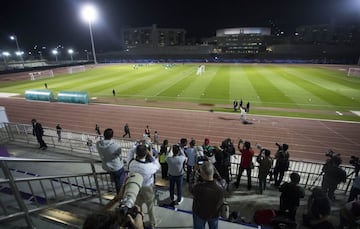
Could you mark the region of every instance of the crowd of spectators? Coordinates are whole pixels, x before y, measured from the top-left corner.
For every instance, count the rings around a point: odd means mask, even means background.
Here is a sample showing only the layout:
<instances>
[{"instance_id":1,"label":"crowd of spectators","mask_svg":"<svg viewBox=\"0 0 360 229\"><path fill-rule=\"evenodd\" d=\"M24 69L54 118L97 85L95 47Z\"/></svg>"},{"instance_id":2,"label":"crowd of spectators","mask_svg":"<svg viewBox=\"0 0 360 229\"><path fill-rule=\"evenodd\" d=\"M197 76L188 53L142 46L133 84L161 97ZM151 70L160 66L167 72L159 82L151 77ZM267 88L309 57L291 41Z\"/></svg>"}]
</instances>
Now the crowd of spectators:
<instances>
[{"instance_id":1,"label":"crowd of spectators","mask_svg":"<svg viewBox=\"0 0 360 229\"><path fill-rule=\"evenodd\" d=\"M186 184L193 195L193 228L204 228L206 223L212 228L218 228L218 218L220 217L225 195L231 195L231 191L239 189L242 175L246 169L247 183L247 190L251 190L253 186L251 174L254 169L258 169L258 189L257 194L265 194L266 186L272 183L279 191L279 206L276 210L277 214L272 222L276 224L285 224L289 228L297 226L296 218L297 210L300 203L300 199L305 197L305 189L299 185L301 179L299 174L294 172L289 175L291 181L283 182L284 175L289 169L289 146L285 144L277 144L278 148L273 157L269 149L258 146L259 152L257 156L249 141L239 140L236 151L231 139L225 139L219 147L210 144L209 138L205 138L202 145L197 145L195 139L190 139L189 146L187 138L181 138L178 143L170 144L168 140L164 139L159 151L152 144L150 128L146 126L143 140L137 142L128 154L127 163L127 171L140 173L144 178L142 186L136 200L136 204L141 207L144 202L147 207L151 226L155 228L157 221L154 206L154 185L157 172L161 170L161 178L169 181L170 206L181 205L183 200L182 189ZM344 181L346 175L345 171L340 171L338 167L341 161L334 157L331 164L325 163L323 170L323 183L321 188L313 188L307 203L307 213L303 217L303 224L309 228L336 228L328 218L331 211L331 204L334 199L334 191L339 183ZM123 166L119 157L121 150L119 146L113 146L111 140L113 133L111 129L105 129L104 134L104 140L101 139L95 144L103 162L103 168L110 173L115 184L117 193L123 182L121 178ZM360 187L360 179L357 177L351 190L349 201L340 211L340 228L356 228L359 219L360 205L358 198ZM231 157L237 157L240 156L240 163L236 176L236 180L233 184L234 189L230 189L230 180ZM158 142L158 135L155 140ZM339 171L336 175L334 171Z\"/></svg>"}]
</instances>

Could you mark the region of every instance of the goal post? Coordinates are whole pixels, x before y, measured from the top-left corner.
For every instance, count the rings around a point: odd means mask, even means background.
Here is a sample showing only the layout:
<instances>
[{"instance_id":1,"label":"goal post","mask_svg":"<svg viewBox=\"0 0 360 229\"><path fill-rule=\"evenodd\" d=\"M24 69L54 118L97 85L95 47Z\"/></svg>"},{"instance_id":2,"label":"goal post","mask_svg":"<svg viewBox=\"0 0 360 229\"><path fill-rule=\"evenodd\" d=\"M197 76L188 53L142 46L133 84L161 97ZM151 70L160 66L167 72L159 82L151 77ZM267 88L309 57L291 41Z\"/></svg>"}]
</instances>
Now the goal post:
<instances>
[{"instance_id":1,"label":"goal post","mask_svg":"<svg viewBox=\"0 0 360 229\"><path fill-rule=\"evenodd\" d=\"M350 68L349 67L347 76L350 77L360 77L360 68Z\"/></svg>"},{"instance_id":2,"label":"goal post","mask_svg":"<svg viewBox=\"0 0 360 229\"><path fill-rule=\"evenodd\" d=\"M46 70L44 71L31 72L29 73L30 79L31 80L35 80L43 78L49 78L54 77L54 75L53 70Z\"/></svg>"},{"instance_id":3,"label":"goal post","mask_svg":"<svg viewBox=\"0 0 360 229\"><path fill-rule=\"evenodd\" d=\"M68 73L71 74L79 72L82 72L86 70L85 66L83 65L79 65L81 66L76 66L68 67Z\"/></svg>"}]
</instances>

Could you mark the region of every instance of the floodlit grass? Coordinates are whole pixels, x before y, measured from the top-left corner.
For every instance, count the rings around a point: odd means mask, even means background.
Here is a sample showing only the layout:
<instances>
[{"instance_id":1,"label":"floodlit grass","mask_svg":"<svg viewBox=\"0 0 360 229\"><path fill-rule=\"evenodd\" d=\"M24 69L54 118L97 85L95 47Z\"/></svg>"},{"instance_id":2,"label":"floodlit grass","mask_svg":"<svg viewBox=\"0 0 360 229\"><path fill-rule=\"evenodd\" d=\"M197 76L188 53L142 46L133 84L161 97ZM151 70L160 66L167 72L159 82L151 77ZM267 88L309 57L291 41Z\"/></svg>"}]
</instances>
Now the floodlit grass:
<instances>
[{"instance_id":1,"label":"floodlit grass","mask_svg":"<svg viewBox=\"0 0 360 229\"><path fill-rule=\"evenodd\" d=\"M139 66L136 70L130 65L109 65L70 75L57 75L53 78L43 79L33 81L1 82L0 92L19 93L23 95L27 89L44 89L45 81L56 96L59 91L84 91L89 93L90 97L112 97L112 90L116 89L116 96L129 99L145 99L153 101L184 101L201 104L214 104L214 111L231 111L232 103L234 99L238 100L243 99L245 105L249 100L251 104L251 113L286 116L360 121L359 117L352 114L350 110L360 111L360 78L348 78L346 72L336 68L330 69L323 66L289 65L271 65L249 64L245 65L217 64L210 64L206 65L205 73L200 76L196 75L198 64L178 64L167 69L161 64L154 64ZM341 117L336 111L344 113Z\"/></svg>"}]
</instances>

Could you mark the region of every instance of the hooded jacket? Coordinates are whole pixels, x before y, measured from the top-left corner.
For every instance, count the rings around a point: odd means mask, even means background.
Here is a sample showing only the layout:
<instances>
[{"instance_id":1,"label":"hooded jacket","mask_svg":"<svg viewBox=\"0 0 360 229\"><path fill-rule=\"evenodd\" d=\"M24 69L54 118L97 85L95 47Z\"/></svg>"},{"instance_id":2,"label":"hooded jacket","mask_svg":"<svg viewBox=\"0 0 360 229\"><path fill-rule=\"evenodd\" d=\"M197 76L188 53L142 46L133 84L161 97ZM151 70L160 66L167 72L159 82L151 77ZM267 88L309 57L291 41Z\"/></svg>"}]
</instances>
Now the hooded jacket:
<instances>
[{"instance_id":1,"label":"hooded jacket","mask_svg":"<svg viewBox=\"0 0 360 229\"><path fill-rule=\"evenodd\" d=\"M113 141L111 140L101 140L96 143L97 150L99 154L102 161L102 167L105 171L112 172L117 171L123 168L124 164L121 158L121 149L119 145Z\"/></svg>"}]
</instances>

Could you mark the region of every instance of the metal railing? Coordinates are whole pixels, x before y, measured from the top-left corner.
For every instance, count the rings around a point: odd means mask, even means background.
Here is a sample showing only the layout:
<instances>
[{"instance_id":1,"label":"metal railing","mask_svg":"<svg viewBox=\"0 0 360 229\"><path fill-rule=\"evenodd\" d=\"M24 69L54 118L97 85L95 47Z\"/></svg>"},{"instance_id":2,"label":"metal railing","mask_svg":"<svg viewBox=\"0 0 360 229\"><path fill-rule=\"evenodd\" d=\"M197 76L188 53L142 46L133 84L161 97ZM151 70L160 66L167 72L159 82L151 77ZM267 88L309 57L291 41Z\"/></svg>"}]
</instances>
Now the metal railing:
<instances>
[{"instance_id":1,"label":"metal railing","mask_svg":"<svg viewBox=\"0 0 360 229\"><path fill-rule=\"evenodd\" d=\"M93 198L99 198L100 205L102 202L101 194L103 190L114 190L109 174L103 171L99 172L95 168L100 168L99 161L89 160L55 160L33 159L0 158L0 166L3 174L0 180L0 214L0 223L6 221L16 219L20 217L25 219L29 228L34 228L35 226L31 219L30 214L46 209L82 200ZM31 163L31 169L36 171L36 168L44 168L40 171L52 171L51 168L61 167L62 169L56 170L51 174L36 174L34 171L30 172L18 168L29 168L29 163ZM77 172L72 168L78 168ZM57 173L63 173L59 175L53 175Z\"/></svg>"}]
</instances>

